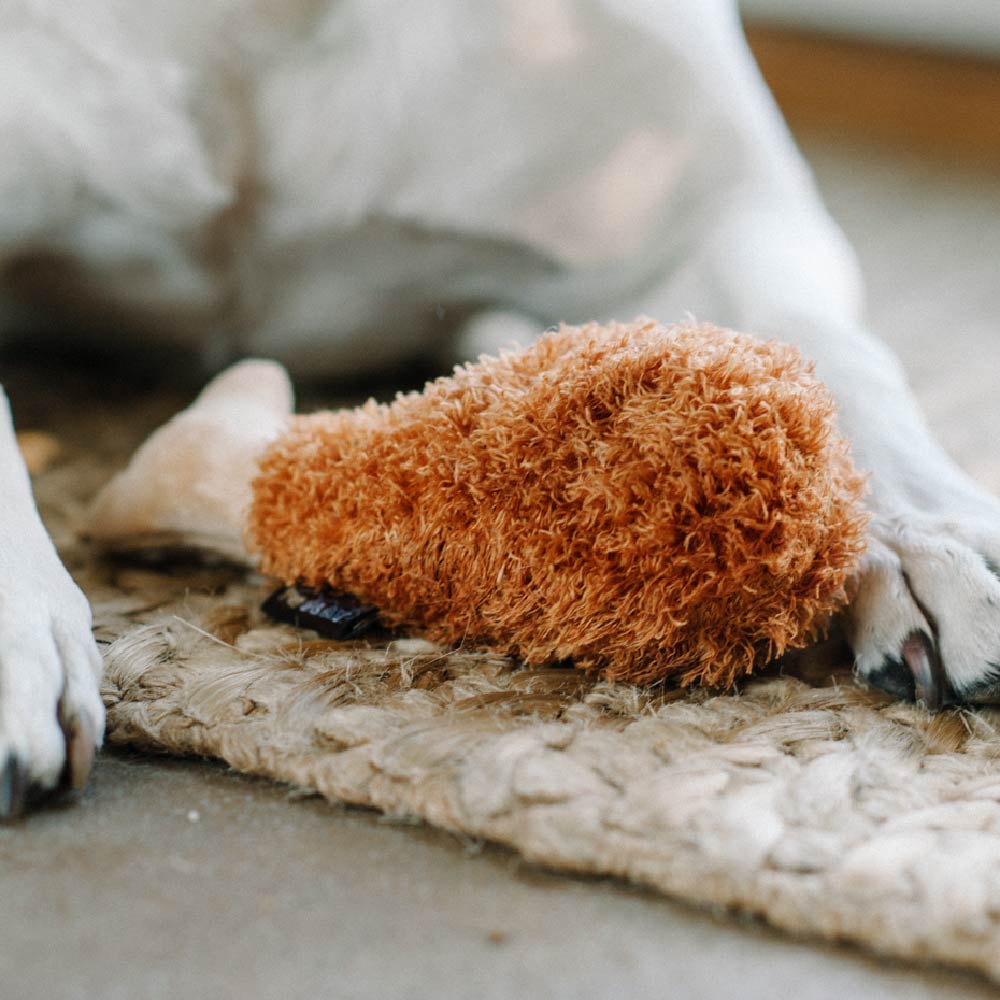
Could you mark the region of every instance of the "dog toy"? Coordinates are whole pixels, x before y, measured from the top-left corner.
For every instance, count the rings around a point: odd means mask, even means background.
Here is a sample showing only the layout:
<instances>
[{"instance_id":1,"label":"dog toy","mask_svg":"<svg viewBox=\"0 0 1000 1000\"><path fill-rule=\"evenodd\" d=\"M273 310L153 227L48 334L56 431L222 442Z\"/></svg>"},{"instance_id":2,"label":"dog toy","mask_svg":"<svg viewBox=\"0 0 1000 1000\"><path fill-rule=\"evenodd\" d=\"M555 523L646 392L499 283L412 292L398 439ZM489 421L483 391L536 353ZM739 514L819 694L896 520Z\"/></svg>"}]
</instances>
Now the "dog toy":
<instances>
[{"instance_id":1,"label":"dog toy","mask_svg":"<svg viewBox=\"0 0 1000 1000\"><path fill-rule=\"evenodd\" d=\"M709 326L669 326L643 319L632 324L562 326L521 352L485 357L388 404L295 417L261 457L248 518L247 540L260 554L262 570L288 583L352 593L367 616L376 607L383 622L440 642L490 648L535 666L565 660L608 679L642 684L671 679L727 687L765 661L815 639L840 603L865 546L864 484L836 427L834 402L794 348Z\"/></svg>"}]
</instances>

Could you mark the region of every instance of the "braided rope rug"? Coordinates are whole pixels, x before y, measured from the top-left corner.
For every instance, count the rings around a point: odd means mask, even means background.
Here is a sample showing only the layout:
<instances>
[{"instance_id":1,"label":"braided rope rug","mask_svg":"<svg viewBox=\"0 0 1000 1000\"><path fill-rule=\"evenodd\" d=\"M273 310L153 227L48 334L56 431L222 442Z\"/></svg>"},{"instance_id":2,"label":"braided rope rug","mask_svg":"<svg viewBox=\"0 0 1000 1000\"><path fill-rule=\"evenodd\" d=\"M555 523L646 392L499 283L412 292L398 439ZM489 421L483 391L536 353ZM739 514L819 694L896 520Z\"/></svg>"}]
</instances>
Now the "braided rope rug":
<instances>
[{"instance_id":1,"label":"braided rope rug","mask_svg":"<svg viewBox=\"0 0 1000 1000\"><path fill-rule=\"evenodd\" d=\"M258 609L266 584L224 569L156 571L103 563L74 539L71 527L83 504L132 441L94 444L98 432L80 424L80 445L35 481L40 504L67 561L93 602L98 638L105 644L109 744L220 758L242 771L308 787L332 800L360 804L508 845L533 861L557 869L620 876L688 901L754 915L795 934L856 943L889 956L973 968L1000 981L1000 713L988 710L928 713L856 687L844 671L810 660L813 677L772 674L750 682L735 696L636 689L593 682L569 669L526 671L504 658L435 647L417 640L336 643L266 621Z\"/></svg>"}]
</instances>

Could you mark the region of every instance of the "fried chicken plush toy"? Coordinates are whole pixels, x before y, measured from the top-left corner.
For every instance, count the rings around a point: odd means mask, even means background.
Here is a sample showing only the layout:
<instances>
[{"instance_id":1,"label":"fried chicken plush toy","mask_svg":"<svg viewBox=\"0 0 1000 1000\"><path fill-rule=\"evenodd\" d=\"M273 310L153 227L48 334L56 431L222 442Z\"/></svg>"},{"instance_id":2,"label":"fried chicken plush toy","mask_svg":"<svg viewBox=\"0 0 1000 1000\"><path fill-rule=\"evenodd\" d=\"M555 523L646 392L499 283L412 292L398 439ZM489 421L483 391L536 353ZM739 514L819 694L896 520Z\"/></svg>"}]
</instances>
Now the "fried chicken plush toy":
<instances>
[{"instance_id":1,"label":"fried chicken plush toy","mask_svg":"<svg viewBox=\"0 0 1000 1000\"><path fill-rule=\"evenodd\" d=\"M841 602L864 547L867 519L860 502L864 484L836 427L833 401L793 348L710 326L666 326L642 319L634 323L559 328L522 351L481 359L387 405L370 402L358 409L282 418L281 429L262 452L249 490L243 535L265 572L290 583L345 592L376 608L383 623L438 641L508 653L530 666L565 661L609 679L643 684L667 679L726 687L775 655L813 640ZM113 482L103 503L105 528L115 500L158 475L147 463L132 485ZM245 392L233 422L232 428L249 426ZM185 448L211 435L187 432Z\"/></svg>"},{"instance_id":2,"label":"fried chicken plush toy","mask_svg":"<svg viewBox=\"0 0 1000 1000\"><path fill-rule=\"evenodd\" d=\"M835 428L833 401L794 349L723 329L638 322L628 325L561 327L523 351L482 359L391 403L296 418L264 454L254 486L248 533L268 574L314 587L326 584L373 604L387 622L441 642L491 648L536 665L565 660L610 679L647 684L666 678L727 686L764 660L812 640L841 600L864 545L863 481L850 464L847 445Z\"/></svg>"}]
</instances>

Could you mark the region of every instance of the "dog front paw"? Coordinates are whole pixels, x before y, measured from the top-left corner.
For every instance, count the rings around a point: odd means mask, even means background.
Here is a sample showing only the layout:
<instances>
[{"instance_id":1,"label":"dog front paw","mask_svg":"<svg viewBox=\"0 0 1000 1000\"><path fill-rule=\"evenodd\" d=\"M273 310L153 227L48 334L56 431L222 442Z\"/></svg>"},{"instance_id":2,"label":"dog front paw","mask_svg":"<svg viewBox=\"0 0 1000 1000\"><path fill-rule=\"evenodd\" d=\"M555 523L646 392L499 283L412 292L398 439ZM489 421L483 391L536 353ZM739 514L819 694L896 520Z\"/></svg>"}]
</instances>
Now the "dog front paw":
<instances>
[{"instance_id":1,"label":"dog front paw","mask_svg":"<svg viewBox=\"0 0 1000 1000\"><path fill-rule=\"evenodd\" d=\"M856 590L845 617L847 636L855 655L855 672L861 680L897 696L922 703L933 710L954 703L1000 703L1000 521L986 515L955 518L911 514L876 518L872 526L872 539L856 581Z\"/></svg>"},{"instance_id":2,"label":"dog front paw","mask_svg":"<svg viewBox=\"0 0 1000 1000\"><path fill-rule=\"evenodd\" d=\"M0 818L7 819L19 814L28 803L58 789L83 787L103 733L104 711L99 692L101 657L91 631L91 613L87 601L53 553L43 548L32 565L17 567L0 562Z\"/></svg>"}]
</instances>

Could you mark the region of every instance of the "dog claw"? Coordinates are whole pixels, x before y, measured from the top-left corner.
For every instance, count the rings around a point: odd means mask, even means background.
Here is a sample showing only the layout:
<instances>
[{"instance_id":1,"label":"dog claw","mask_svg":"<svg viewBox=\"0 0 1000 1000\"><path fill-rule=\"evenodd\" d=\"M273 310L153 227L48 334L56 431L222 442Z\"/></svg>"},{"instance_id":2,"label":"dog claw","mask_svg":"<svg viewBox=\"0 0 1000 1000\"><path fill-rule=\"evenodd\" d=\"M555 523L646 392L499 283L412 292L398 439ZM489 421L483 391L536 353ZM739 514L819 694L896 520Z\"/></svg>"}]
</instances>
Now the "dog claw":
<instances>
[{"instance_id":1,"label":"dog claw","mask_svg":"<svg viewBox=\"0 0 1000 1000\"><path fill-rule=\"evenodd\" d=\"M88 728L82 725L78 717L73 717L64 728L66 743L66 768L65 783L71 790L80 791L86 786L92 767L96 751L95 742Z\"/></svg>"},{"instance_id":2,"label":"dog claw","mask_svg":"<svg viewBox=\"0 0 1000 1000\"><path fill-rule=\"evenodd\" d=\"M925 705L929 710L934 711L954 702L954 694L949 683L939 656L933 642L924 632L914 631L902 643L902 659L913 676L916 701Z\"/></svg>"},{"instance_id":3,"label":"dog claw","mask_svg":"<svg viewBox=\"0 0 1000 1000\"><path fill-rule=\"evenodd\" d=\"M28 787L28 773L26 768L16 756L9 753L0 771L0 820L4 821L17 817L23 810L27 799Z\"/></svg>"}]
</instances>

